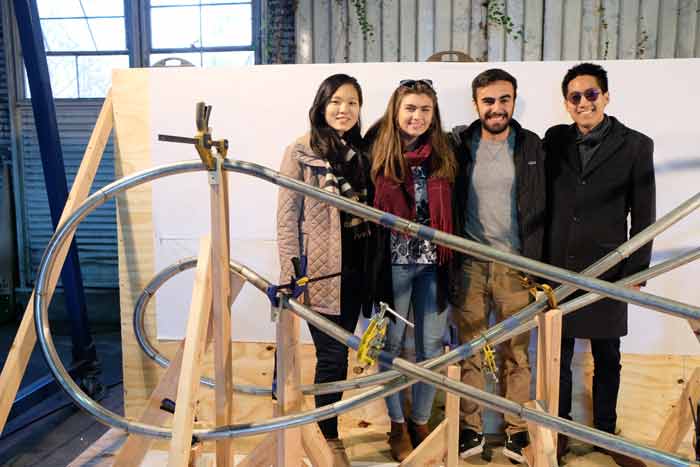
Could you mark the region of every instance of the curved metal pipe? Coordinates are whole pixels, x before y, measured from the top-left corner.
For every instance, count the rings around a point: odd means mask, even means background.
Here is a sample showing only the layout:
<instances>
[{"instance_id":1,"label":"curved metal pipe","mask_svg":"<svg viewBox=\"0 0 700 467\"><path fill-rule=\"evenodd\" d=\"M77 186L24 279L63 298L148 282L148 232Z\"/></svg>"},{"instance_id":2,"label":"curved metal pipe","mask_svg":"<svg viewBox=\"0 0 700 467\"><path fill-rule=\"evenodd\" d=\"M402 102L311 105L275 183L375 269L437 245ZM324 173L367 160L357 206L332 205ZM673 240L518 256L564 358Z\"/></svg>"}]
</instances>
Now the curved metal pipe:
<instances>
[{"instance_id":1,"label":"curved metal pipe","mask_svg":"<svg viewBox=\"0 0 700 467\"><path fill-rule=\"evenodd\" d=\"M109 185L91 196L74 212L64 224L59 227L49 243L44 256L37 278L37 292L35 298L35 315L38 337L43 351L52 372L62 386L76 402L101 421L109 420L109 414L114 416L111 421L115 422L114 426L133 432L167 437L170 432L161 428L139 423L131 422L110 412L91 401L69 377L65 379L66 371L56 353L49 330L47 316L48 303L44 300L47 278L52 272L54 265L56 252L62 247L66 237L88 213L117 193L134 186L164 176L189 171L202 170L201 163L185 162L153 169L138 173ZM307 315L305 319L324 329L329 335L338 339L345 337L346 343L355 349L359 343L359 339L355 336L346 336L343 330L328 322L323 326L319 324L326 320L321 317L315 316L311 310L305 310ZM389 359L384 353L383 360L407 373L412 371L416 374L421 374L425 370L408 362L402 363L400 359ZM196 430L195 435L204 439L208 436L233 436L241 431L239 429L233 434L229 427L222 427L212 430ZM662 303L650 296L652 303L665 309L682 313L684 304L672 303ZM615 296L619 291L602 281L597 281L601 284L593 283L592 290L602 285L601 291L607 295ZM284 305L298 313L300 305L287 299L283 299ZM553 278L559 279L557 270L550 270ZM571 282L579 286L580 278L576 277ZM659 459L665 465L689 465L667 463ZM425 380L432 381L433 376L426 376ZM512 403L504 399L505 407ZM533 262L537 266L547 266L541 263ZM640 294L644 300L647 294ZM691 306L690 313L695 313ZM496 257L490 259L499 261ZM546 426L547 419L542 424ZM571 436L578 437L573 432ZM149 429L154 432L148 434ZM250 165L248 162L241 165ZM435 243L441 243L435 239ZM606 286L610 290L604 290ZM619 298L625 298L623 294ZM675 310L679 306L681 310ZM395 218L400 221L406 221Z\"/></svg>"}]
</instances>

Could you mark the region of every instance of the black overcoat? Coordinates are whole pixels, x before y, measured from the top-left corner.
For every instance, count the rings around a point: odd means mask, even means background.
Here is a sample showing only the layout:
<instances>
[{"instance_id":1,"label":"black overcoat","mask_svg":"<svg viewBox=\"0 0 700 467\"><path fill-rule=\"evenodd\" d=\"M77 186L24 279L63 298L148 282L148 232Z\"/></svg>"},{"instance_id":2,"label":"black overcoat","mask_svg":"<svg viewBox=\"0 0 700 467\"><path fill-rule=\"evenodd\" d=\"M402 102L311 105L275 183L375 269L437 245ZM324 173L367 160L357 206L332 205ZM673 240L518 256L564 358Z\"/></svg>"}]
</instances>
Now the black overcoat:
<instances>
[{"instance_id":1,"label":"black overcoat","mask_svg":"<svg viewBox=\"0 0 700 467\"><path fill-rule=\"evenodd\" d=\"M610 130L584 169L582 169L576 141L577 133L574 125L559 125L549 129L544 138L547 170L547 211L548 225L545 243L545 260L551 264L575 271L581 271L655 221L655 183L653 163L653 141L648 137L625 126L613 117L609 117L612 123ZM627 303L604 299L565 316L562 331L563 337L594 338L613 338L627 335ZM603 280L615 281L649 267L652 247L651 242L601 276Z\"/></svg>"}]
</instances>

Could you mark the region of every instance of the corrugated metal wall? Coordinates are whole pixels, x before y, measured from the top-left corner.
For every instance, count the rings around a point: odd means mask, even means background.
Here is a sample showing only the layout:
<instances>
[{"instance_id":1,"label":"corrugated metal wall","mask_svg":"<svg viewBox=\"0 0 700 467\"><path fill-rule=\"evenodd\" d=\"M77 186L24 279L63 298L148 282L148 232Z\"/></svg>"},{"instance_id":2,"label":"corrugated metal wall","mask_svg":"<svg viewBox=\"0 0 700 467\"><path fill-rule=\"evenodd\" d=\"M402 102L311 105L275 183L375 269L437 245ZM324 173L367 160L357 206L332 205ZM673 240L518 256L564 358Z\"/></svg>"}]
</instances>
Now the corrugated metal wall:
<instances>
[{"instance_id":1,"label":"corrugated metal wall","mask_svg":"<svg viewBox=\"0 0 700 467\"><path fill-rule=\"evenodd\" d=\"M29 275L32 282L45 248L53 232L51 223L46 190L31 104L23 103L19 107L21 126L21 158L24 177L22 181L25 197L25 208L28 236L25 254L30 256L31 271ZM77 233L77 243L85 287L106 287L113 288L118 286L116 214L114 201L110 201L96 210L81 223ZM80 102L55 102L68 186L71 187L102 105L102 101L88 100ZM91 189L92 192L114 180L113 147L111 137Z\"/></svg>"},{"instance_id":2,"label":"corrugated metal wall","mask_svg":"<svg viewBox=\"0 0 700 467\"><path fill-rule=\"evenodd\" d=\"M619 59L694 57L700 52L700 34L698 30L698 0L400 0L366 0L366 21L361 21L353 0L298 0L296 20L297 63L396 61L423 61L436 51L457 50L465 52L475 59L493 61ZM363 23L371 28L372 34L364 38L361 27ZM511 31L505 25L509 19L512 25Z\"/></svg>"}]
</instances>

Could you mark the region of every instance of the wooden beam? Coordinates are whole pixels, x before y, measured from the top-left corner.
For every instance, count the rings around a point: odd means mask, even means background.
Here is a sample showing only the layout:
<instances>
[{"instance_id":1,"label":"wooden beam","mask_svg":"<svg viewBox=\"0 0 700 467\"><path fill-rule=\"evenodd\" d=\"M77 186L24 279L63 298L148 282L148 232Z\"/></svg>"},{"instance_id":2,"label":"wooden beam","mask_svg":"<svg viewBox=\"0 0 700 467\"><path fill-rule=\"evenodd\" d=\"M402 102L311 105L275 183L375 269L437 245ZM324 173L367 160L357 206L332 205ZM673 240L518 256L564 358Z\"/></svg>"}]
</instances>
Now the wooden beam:
<instances>
[{"instance_id":1,"label":"wooden beam","mask_svg":"<svg viewBox=\"0 0 700 467\"><path fill-rule=\"evenodd\" d=\"M217 426L227 426L233 424L233 403L232 399L233 385L231 343L231 322L230 299L229 266L230 261L228 195L227 173L219 166L215 172L210 173L210 192L211 225L212 239L212 316L214 335L214 372L216 384L215 389L215 417ZM218 467L232 467L233 461L232 439L228 438L216 441L216 458Z\"/></svg>"},{"instance_id":2,"label":"wooden beam","mask_svg":"<svg viewBox=\"0 0 700 467\"><path fill-rule=\"evenodd\" d=\"M460 397L454 394L449 392L446 395L446 419L447 423L446 444L446 452L445 467L457 467L459 462L459 419L460 415L459 411ZM449 378L460 382L461 372L459 365L450 365L447 370Z\"/></svg>"},{"instance_id":3,"label":"wooden beam","mask_svg":"<svg viewBox=\"0 0 700 467\"><path fill-rule=\"evenodd\" d=\"M558 467L556 456L556 445L549 429L528 421L527 424L530 437L530 443L524 450L524 456L526 457L528 465L532 467ZM544 411L538 401L530 401L525 403L525 406L532 409Z\"/></svg>"},{"instance_id":4,"label":"wooden beam","mask_svg":"<svg viewBox=\"0 0 700 467\"><path fill-rule=\"evenodd\" d=\"M301 426L302 445L307 456L314 467L333 467L333 453L327 443L317 423L311 423Z\"/></svg>"},{"instance_id":5,"label":"wooden beam","mask_svg":"<svg viewBox=\"0 0 700 467\"><path fill-rule=\"evenodd\" d=\"M254 467L269 466L273 464L275 460L277 434L269 434L264 439L257 447L240 462L235 467Z\"/></svg>"},{"instance_id":6,"label":"wooden beam","mask_svg":"<svg viewBox=\"0 0 700 467\"><path fill-rule=\"evenodd\" d=\"M281 414L287 414L299 411L302 407L303 397L300 390L301 377L300 372L300 355L299 342L300 318L286 310L281 313L277 322L277 347L276 351L277 365L277 389L278 409ZM303 448L300 428L293 428L285 430L281 430L277 433L276 454L276 467L298 467L302 461L303 453Z\"/></svg>"},{"instance_id":7,"label":"wooden beam","mask_svg":"<svg viewBox=\"0 0 700 467\"><path fill-rule=\"evenodd\" d=\"M192 439L197 390L200 384L202 351L205 345L206 334L211 310L212 294L212 289L210 285L212 248L210 237L206 236L200 241L198 261L187 325L187 329L183 352L181 376L178 385L172 437L170 444L168 463L168 467L186 467L188 464Z\"/></svg>"},{"instance_id":8,"label":"wooden beam","mask_svg":"<svg viewBox=\"0 0 700 467\"><path fill-rule=\"evenodd\" d=\"M700 400L700 368L696 368L687 382L679 399L674 405L661 430L655 444L656 449L668 452L676 452L692 425L693 417L690 400L692 400L693 411Z\"/></svg>"},{"instance_id":9,"label":"wooden beam","mask_svg":"<svg viewBox=\"0 0 700 467\"><path fill-rule=\"evenodd\" d=\"M34 293L32 293L16 335L0 376L0 434L3 430L36 341L34 322ZM111 89L107 94L86 149L79 169L66 202L58 225L63 224L69 216L87 197L113 127L113 114ZM70 245L74 235L72 234L67 237L63 247L57 252L53 272L48 279L45 296L48 303L51 300Z\"/></svg>"},{"instance_id":10,"label":"wooden beam","mask_svg":"<svg viewBox=\"0 0 700 467\"><path fill-rule=\"evenodd\" d=\"M538 329L536 396L537 401L544 402L548 413L557 416L559 401L559 383L560 371L562 314L560 309L553 309L537 317ZM551 431L554 442L556 445L558 435L555 431Z\"/></svg>"},{"instance_id":11,"label":"wooden beam","mask_svg":"<svg viewBox=\"0 0 700 467\"><path fill-rule=\"evenodd\" d=\"M434 466L442 464L445 453L445 440L447 436L448 425L446 420L439 424L419 446L413 450L409 456L399 465L402 467L413 467Z\"/></svg>"}]
</instances>

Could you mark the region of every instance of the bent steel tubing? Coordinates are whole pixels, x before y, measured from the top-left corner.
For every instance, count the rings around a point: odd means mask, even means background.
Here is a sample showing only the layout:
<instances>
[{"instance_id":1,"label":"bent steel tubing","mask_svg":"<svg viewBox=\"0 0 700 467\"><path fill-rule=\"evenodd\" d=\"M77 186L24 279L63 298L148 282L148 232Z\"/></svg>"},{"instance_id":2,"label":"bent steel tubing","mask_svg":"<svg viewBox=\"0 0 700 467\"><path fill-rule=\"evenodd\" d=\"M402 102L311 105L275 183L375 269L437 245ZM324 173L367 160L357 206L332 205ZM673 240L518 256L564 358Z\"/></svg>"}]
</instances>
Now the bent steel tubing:
<instances>
[{"instance_id":1,"label":"bent steel tubing","mask_svg":"<svg viewBox=\"0 0 700 467\"><path fill-rule=\"evenodd\" d=\"M404 375L430 384L463 398L469 399L482 406L507 414L511 414L574 438L618 452L655 462L661 465L678 467L695 466L699 465L686 459L609 434L566 419L551 415L545 412L529 409L520 404L496 395L488 393L402 359L381 351L379 360L386 365L392 367ZM319 314L285 297L285 307L336 340L356 350L361 339L341 328Z\"/></svg>"},{"instance_id":2,"label":"bent steel tubing","mask_svg":"<svg viewBox=\"0 0 700 467\"><path fill-rule=\"evenodd\" d=\"M80 222L92 211L119 193L144 183L166 176L203 170L202 162L188 162L168 165L137 173L114 182L102 188L89 197L59 226L49 242L43 256L37 276L35 298L35 325L38 342L51 372L61 387L76 404L100 422L112 427L131 433L160 438L171 438L172 430L162 427L130 420L105 408L89 397L72 379L63 365L57 353L50 331L48 319L47 281L53 272L57 253L65 243L67 236L74 232ZM218 427L213 429L194 429L193 436L197 439L219 439L254 435L305 424L336 416L346 411L391 394L416 382L400 376L396 381L342 401L302 413L273 418L263 422L256 422ZM256 275L253 279L255 284L261 284L263 279ZM248 268L241 266L241 270L253 274Z\"/></svg>"}]
</instances>

